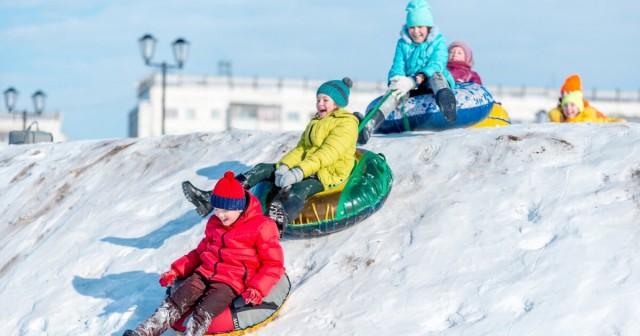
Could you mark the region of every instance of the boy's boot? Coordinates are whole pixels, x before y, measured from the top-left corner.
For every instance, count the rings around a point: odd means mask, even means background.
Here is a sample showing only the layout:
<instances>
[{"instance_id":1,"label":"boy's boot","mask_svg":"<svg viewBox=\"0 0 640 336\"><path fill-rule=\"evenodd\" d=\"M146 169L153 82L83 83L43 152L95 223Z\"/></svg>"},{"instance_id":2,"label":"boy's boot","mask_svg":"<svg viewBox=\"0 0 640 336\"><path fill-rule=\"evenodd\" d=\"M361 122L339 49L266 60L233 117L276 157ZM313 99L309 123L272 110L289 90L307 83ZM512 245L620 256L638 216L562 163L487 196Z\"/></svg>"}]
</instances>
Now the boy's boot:
<instances>
[{"instance_id":1,"label":"boy's boot","mask_svg":"<svg viewBox=\"0 0 640 336\"><path fill-rule=\"evenodd\" d=\"M268 215L276 223L281 237L286 229L289 219L283 205L282 201L277 197L269 204Z\"/></svg>"},{"instance_id":2,"label":"boy's boot","mask_svg":"<svg viewBox=\"0 0 640 336\"><path fill-rule=\"evenodd\" d=\"M292 193L287 196L281 197L280 198L276 197L271 203L269 209L269 217L275 221L278 227L281 236L282 236L288 224L298 216L304 207L304 199L297 195ZM286 198L284 201L281 199Z\"/></svg>"},{"instance_id":3,"label":"boy's boot","mask_svg":"<svg viewBox=\"0 0 640 336\"><path fill-rule=\"evenodd\" d=\"M295 194L291 193L288 198L284 201L283 206L284 211L287 215L287 217L290 221L294 221L302 211L304 207L305 200L299 196Z\"/></svg>"},{"instance_id":4,"label":"boy's boot","mask_svg":"<svg viewBox=\"0 0 640 336\"><path fill-rule=\"evenodd\" d=\"M181 317L181 315L176 306L167 299L163 303L153 314L144 321L134 330L127 330L122 336L143 336L160 335Z\"/></svg>"},{"instance_id":5,"label":"boy's boot","mask_svg":"<svg viewBox=\"0 0 640 336\"><path fill-rule=\"evenodd\" d=\"M239 174L234 178L239 182L240 182L242 186L245 190L249 190L251 186L250 187L249 182L247 178L244 174Z\"/></svg>"},{"instance_id":6,"label":"boy's boot","mask_svg":"<svg viewBox=\"0 0 640 336\"><path fill-rule=\"evenodd\" d=\"M442 74L442 73L437 72L432 75L429 79L429 85L435 94L436 103L443 115L446 120L450 123L456 122L457 117L456 113L457 111L457 107L456 100L454 92L450 88L448 83Z\"/></svg>"},{"instance_id":7,"label":"boy's boot","mask_svg":"<svg viewBox=\"0 0 640 336\"><path fill-rule=\"evenodd\" d=\"M188 181L184 181L182 184L182 189L184 194L188 201L192 203L196 208L196 212L203 218L213 211L213 208L210 203L211 196L211 192L204 191L199 189L194 186Z\"/></svg>"}]
</instances>

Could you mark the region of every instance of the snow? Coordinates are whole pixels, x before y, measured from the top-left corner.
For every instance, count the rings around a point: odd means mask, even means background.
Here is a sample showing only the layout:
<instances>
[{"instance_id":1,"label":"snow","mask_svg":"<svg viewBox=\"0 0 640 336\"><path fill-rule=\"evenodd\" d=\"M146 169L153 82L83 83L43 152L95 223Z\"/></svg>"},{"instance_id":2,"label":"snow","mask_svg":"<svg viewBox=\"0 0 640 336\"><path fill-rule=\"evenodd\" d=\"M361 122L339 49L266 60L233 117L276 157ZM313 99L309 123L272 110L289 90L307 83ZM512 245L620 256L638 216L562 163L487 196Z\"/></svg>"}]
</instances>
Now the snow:
<instances>
[{"instance_id":1,"label":"snow","mask_svg":"<svg viewBox=\"0 0 640 336\"><path fill-rule=\"evenodd\" d=\"M365 148L384 154L394 173L394 186L384 206L371 217L349 229L318 238L285 237L282 242L293 290L278 318L253 334L258 335L637 335L640 325L640 247L640 123L597 124L541 124L482 129L461 129L442 132L418 132L374 137ZM158 283L159 275L177 258L192 249L201 238L206 221L198 216L182 194L179 183L189 179L197 186L210 188L226 170L241 172L259 162L275 161L296 143L299 132L232 131L137 139L133 138L0 147L0 302L0 325L13 329L4 335L118 335L141 322L159 306L165 291Z\"/></svg>"}]
</instances>

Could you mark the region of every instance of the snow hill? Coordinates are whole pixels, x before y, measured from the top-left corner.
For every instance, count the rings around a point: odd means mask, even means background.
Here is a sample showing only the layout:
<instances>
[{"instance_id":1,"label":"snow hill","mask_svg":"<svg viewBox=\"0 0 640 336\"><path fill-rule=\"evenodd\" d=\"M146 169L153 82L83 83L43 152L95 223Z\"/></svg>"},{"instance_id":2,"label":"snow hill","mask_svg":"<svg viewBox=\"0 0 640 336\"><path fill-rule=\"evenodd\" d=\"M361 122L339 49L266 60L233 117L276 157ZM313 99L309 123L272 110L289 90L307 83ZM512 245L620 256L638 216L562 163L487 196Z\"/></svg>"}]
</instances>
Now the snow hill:
<instances>
[{"instance_id":1,"label":"snow hill","mask_svg":"<svg viewBox=\"0 0 640 336\"><path fill-rule=\"evenodd\" d=\"M599 125L548 124L486 129L462 129L436 133L420 132L375 137L365 148L384 154L395 175L392 193L378 213L350 229L319 238L301 239L287 236L283 240L287 270L294 288L279 317L254 335L637 335L640 328L640 123L619 123ZM0 323L8 335L121 335L125 329L134 327L155 310L165 293L156 280L171 262L196 246L206 224L183 197L179 183L188 179L198 186L210 188L226 169L241 172L257 163L274 161L296 144L299 132L234 131L148 138L138 138L0 147Z\"/></svg>"}]
</instances>

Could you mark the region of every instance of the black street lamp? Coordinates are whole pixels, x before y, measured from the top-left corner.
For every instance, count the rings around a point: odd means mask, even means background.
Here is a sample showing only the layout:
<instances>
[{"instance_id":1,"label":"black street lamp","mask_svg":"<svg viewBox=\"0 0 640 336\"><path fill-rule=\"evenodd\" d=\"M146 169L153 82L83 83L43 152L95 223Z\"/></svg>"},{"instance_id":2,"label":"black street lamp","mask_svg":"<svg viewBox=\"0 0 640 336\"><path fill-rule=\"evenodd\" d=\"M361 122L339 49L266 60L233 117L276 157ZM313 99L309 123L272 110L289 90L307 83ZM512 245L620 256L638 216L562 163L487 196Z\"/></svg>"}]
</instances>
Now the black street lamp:
<instances>
[{"instance_id":1,"label":"black street lamp","mask_svg":"<svg viewBox=\"0 0 640 336\"><path fill-rule=\"evenodd\" d=\"M40 116L44 109L44 105L46 97L45 93L39 90L32 94L32 100L34 105L35 111L33 112L27 112L26 109L22 111L23 126L23 130L27 130L26 129L27 114L35 114L36 116ZM7 108L10 113L12 112L18 97L19 93L15 88L11 87L4 91L4 97Z\"/></svg>"},{"instance_id":2,"label":"black street lamp","mask_svg":"<svg viewBox=\"0 0 640 336\"><path fill-rule=\"evenodd\" d=\"M162 115L161 134L165 135L165 120L166 116L165 105L166 75L167 70L172 68L181 69L188 58L189 42L182 38L176 39L172 44L173 51L176 64L168 64L164 61L160 63L152 63L151 60L153 56L156 42L156 39L150 34L146 34L139 39L139 43L143 59L148 66L160 67L162 72Z\"/></svg>"}]
</instances>

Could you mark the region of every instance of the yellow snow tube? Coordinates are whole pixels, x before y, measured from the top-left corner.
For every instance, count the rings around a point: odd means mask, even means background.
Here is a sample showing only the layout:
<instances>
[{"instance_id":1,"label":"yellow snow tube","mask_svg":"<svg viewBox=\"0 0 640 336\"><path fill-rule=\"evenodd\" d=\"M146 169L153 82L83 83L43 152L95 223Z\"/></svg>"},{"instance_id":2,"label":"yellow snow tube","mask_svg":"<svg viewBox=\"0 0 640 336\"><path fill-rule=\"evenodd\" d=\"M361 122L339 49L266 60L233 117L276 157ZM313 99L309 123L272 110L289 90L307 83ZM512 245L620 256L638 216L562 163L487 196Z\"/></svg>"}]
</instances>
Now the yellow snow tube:
<instances>
[{"instance_id":1,"label":"yellow snow tube","mask_svg":"<svg viewBox=\"0 0 640 336\"><path fill-rule=\"evenodd\" d=\"M485 119L480 122L469 127L470 128L497 127L506 126L511 124L510 118L507 112L500 103L496 102L493 106L489 114Z\"/></svg>"}]
</instances>

